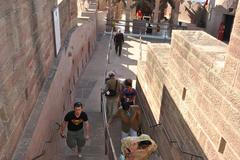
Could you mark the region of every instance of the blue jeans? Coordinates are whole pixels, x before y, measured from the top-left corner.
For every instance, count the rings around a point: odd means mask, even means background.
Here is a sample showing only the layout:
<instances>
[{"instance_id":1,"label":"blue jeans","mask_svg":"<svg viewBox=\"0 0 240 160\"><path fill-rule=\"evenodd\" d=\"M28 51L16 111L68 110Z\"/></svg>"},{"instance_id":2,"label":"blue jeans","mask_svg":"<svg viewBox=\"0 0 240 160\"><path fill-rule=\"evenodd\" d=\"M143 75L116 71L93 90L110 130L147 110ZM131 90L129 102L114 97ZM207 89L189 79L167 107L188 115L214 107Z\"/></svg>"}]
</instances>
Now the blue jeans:
<instances>
[{"instance_id":1,"label":"blue jeans","mask_svg":"<svg viewBox=\"0 0 240 160\"><path fill-rule=\"evenodd\" d=\"M133 130L135 129L129 128L131 129L127 132L121 131L122 138L128 137L129 136L133 137L137 137L137 131Z\"/></svg>"}]
</instances>

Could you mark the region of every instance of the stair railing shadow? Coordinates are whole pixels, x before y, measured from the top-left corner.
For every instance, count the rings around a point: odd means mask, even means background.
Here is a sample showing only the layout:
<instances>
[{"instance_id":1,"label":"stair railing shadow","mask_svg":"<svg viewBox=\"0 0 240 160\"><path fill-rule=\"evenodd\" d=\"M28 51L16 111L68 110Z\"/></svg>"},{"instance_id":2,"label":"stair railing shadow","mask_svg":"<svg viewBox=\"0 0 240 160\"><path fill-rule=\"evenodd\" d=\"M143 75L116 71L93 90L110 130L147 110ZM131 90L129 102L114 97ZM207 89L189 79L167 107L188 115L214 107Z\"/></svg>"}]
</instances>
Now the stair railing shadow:
<instances>
[{"instance_id":1,"label":"stair railing shadow","mask_svg":"<svg viewBox=\"0 0 240 160\"><path fill-rule=\"evenodd\" d=\"M182 148L177 141L177 140L172 139L169 134L168 132L162 123L154 124L152 124L148 117L146 112L141 101L139 98L140 97L137 97L138 101L139 104L140 102L140 106L142 110L142 112L144 116L144 117L147 121L147 122L149 129L155 129L157 127L161 127L163 131L163 132L167 138L168 142L172 144L176 144L177 147L182 154L186 154L186 155L190 156L190 160L193 160L194 156L196 158L202 159L200 160L204 160L203 156L188 152L183 150Z\"/></svg>"}]
</instances>

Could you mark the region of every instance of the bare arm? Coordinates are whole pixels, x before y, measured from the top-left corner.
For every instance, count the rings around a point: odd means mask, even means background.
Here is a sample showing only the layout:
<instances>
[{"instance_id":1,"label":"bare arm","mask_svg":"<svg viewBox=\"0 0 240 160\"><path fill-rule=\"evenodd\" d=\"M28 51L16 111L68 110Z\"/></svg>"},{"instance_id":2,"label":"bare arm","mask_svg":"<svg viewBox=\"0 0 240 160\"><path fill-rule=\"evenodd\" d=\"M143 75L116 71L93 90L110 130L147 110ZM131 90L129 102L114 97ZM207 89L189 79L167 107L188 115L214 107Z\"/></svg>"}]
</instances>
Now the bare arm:
<instances>
[{"instance_id":1,"label":"bare arm","mask_svg":"<svg viewBox=\"0 0 240 160\"><path fill-rule=\"evenodd\" d=\"M64 131L68 123L67 121L63 121L60 128L60 135L63 136L64 136Z\"/></svg>"},{"instance_id":2,"label":"bare arm","mask_svg":"<svg viewBox=\"0 0 240 160\"><path fill-rule=\"evenodd\" d=\"M88 139L89 139L90 135L90 125L88 121L86 121L85 123L84 121L85 129L85 138Z\"/></svg>"},{"instance_id":3,"label":"bare arm","mask_svg":"<svg viewBox=\"0 0 240 160\"><path fill-rule=\"evenodd\" d=\"M136 99L136 96L134 96L133 99L133 104L137 104L135 102Z\"/></svg>"}]
</instances>

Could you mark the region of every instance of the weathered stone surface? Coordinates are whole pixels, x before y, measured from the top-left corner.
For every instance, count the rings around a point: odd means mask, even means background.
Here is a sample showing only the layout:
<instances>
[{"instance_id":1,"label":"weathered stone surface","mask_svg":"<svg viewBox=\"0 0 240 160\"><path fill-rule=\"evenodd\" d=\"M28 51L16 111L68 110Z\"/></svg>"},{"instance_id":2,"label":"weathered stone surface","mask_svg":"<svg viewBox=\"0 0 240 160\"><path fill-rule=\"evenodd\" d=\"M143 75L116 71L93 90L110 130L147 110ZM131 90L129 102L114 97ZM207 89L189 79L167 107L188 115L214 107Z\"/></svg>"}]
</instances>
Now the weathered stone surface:
<instances>
[{"instance_id":1,"label":"weathered stone surface","mask_svg":"<svg viewBox=\"0 0 240 160\"><path fill-rule=\"evenodd\" d=\"M3 159L4 155L3 156L2 151L6 145L6 144L8 140L6 133L5 128L2 122L0 120L0 147L1 153L0 151L1 155L0 153L0 159Z\"/></svg>"},{"instance_id":2,"label":"weathered stone surface","mask_svg":"<svg viewBox=\"0 0 240 160\"><path fill-rule=\"evenodd\" d=\"M199 151L204 158L220 160L227 159L239 159L239 127L240 114L238 105L240 104L238 87L239 81L238 66L239 64L238 59L227 55L227 46L203 32L191 31L173 31L172 40L168 55L164 60L168 62L163 65L161 58L164 56L160 54L161 47L156 45L153 47L149 47L147 58L144 67L138 68L138 75L139 85L143 88L140 91L142 97L146 97L146 103L149 107L153 117L156 111L154 107L159 101L156 96L161 89L167 89L169 94L166 98L166 94L161 94L160 121L165 124L169 131L171 136L175 134L174 138L178 139L179 143L183 144L184 139L193 135L196 139L197 143L187 143L185 147L195 153ZM221 137L226 140L227 146L223 154L218 154L218 149ZM169 148L167 152L171 155L177 154L174 159L179 159L179 154L173 148ZM183 88L186 88L186 92L185 99L182 99L183 93ZM158 143L162 145L170 145L164 140ZM182 132L187 125L191 132ZM152 71L158 74L159 78L151 75ZM158 135L163 137L163 133L159 132ZM179 121L183 116L184 121ZM170 107L176 106L176 110ZM169 106L164 109L164 105ZM164 117L164 114L170 115ZM173 120L176 117L178 121ZM155 93L154 89L158 90Z\"/></svg>"},{"instance_id":3,"label":"weathered stone surface","mask_svg":"<svg viewBox=\"0 0 240 160\"><path fill-rule=\"evenodd\" d=\"M239 102L240 104L240 98L239 91L237 90L230 90L227 92L227 96L226 97L230 102L235 109L239 111L240 109Z\"/></svg>"},{"instance_id":4,"label":"weathered stone surface","mask_svg":"<svg viewBox=\"0 0 240 160\"><path fill-rule=\"evenodd\" d=\"M234 78L237 72L238 60L236 58L229 56L226 58L225 65L222 75L223 79L231 86L232 86L234 82Z\"/></svg>"},{"instance_id":5,"label":"weathered stone surface","mask_svg":"<svg viewBox=\"0 0 240 160\"><path fill-rule=\"evenodd\" d=\"M29 80L27 89L29 95L33 95L30 97L32 98L27 100L27 106L23 114L25 120L30 113L32 105L28 105L34 102L36 103L30 118L31 119L27 125L24 135L23 139L21 139L14 157L14 159L31 159L35 157L41 150L46 140L51 132L55 120L59 118L65 110L65 106L72 102L73 98L74 88L75 83L80 75L85 66L93 52L87 47L95 43L96 35L94 34L96 29L96 21L91 20L88 21L72 31L68 38L69 43L65 45L66 48L61 53L57 63L55 61L54 66L50 66L51 73L45 81L43 89L38 87L44 79L42 79L35 74L26 74L36 80L37 84L33 83ZM42 59L44 57L36 57L34 60L29 57L27 60L28 69L36 73L39 73L39 68L36 68L36 63L39 63L38 58ZM21 152L24 147L26 151L27 150L25 155L22 155ZM38 93L40 92L40 96L34 96ZM83 36L86 39L82 39ZM46 63L42 65L45 66ZM42 70L46 72L43 68ZM55 99L55 101L51 100ZM80 70L79 65L81 68Z\"/></svg>"},{"instance_id":6,"label":"weathered stone surface","mask_svg":"<svg viewBox=\"0 0 240 160\"><path fill-rule=\"evenodd\" d=\"M1 1L0 10L0 56L0 92L1 106L0 123L4 121L4 133L10 136L5 146L0 148L0 153L5 156L5 159L11 159L12 153L16 146L20 134L38 97L44 81L49 74L52 63L55 59L54 48L55 50L52 17L52 9L56 6L56 1L52 0L37 0L33 1L23 0L10 0L6 1ZM62 46L67 48L66 40L69 40L69 31L75 24L72 23L82 11L81 10L82 7L78 0L63 0L59 5L60 16L61 34ZM96 31L96 23L92 20L87 23L90 24L88 30L93 32L83 33L90 45L94 44ZM79 46L87 48L86 42L82 44L85 46L78 45L84 41L82 40L78 40L72 45L77 47L74 52L77 56L80 52ZM85 53L78 57L85 57ZM91 54L90 52L87 59L88 61ZM79 60L75 64L81 64ZM19 113L16 115L12 114L15 112ZM85 25L83 30L87 30ZM69 68L68 66L64 66L65 68ZM65 77L64 73L61 77ZM72 68L70 68L69 74Z\"/></svg>"},{"instance_id":7,"label":"weathered stone surface","mask_svg":"<svg viewBox=\"0 0 240 160\"><path fill-rule=\"evenodd\" d=\"M225 99L223 102L222 100L222 104L217 108L219 108L219 112L222 113L222 114L225 118L233 127L234 128L240 132L240 111L231 105L232 104L227 101Z\"/></svg>"},{"instance_id":8,"label":"weathered stone surface","mask_svg":"<svg viewBox=\"0 0 240 160\"><path fill-rule=\"evenodd\" d=\"M235 18L234 19L234 23L232 31L232 35L240 36L240 22L239 24L240 20L240 10L239 12L240 7L239 2L236 10ZM233 42L231 38L230 43L234 43L234 40ZM231 37L232 39L232 36Z\"/></svg>"},{"instance_id":9,"label":"weathered stone surface","mask_svg":"<svg viewBox=\"0 0 240 160\"><path fill-rule=\"evenodd\" d=\"M204 150L207 150L206 155L207 157L211 157L211 160L220 160L223 158L220 158L220 155L219 157L216 149L210 142L207 142L205 146Z\"/></svg>"},{"instance_id":10,"label":"weathered stone surface","mask_svg":"<svg viewBox=\"0 0 240 160\"><path fill-rule=\"evenodd\" d=\"M236 58L240 60L239 49L240 51L240 45L239 47L240 40L240 36L238 36L234 33L236 32L233 32L231 38L229 45L229 49L228 47L230 54L231 55Z\"/></svg>"},{"instance_id":11,"label":"weathered stone surface","mask_svg":"<svg viewBox=\"0 0 240 160\"><path fill-rule=\"evenodd\" d=\"M212 103L214 107L220 106L222 102L222 98L223 98L219 92L214 88L210 85L204 82L203 82L201 87L202 91L203 94L204 92L204 94Z\"/></svg>"},{"instance_id":12,"label":"weathered stone surface","mask_svg":"<svg viewBox=\"0 0 240 160\"><path fill-rule=\"evenodd\" d=\"M230 148L229 147L227 144L224 152L223 155L223 156L225 159L232 160L240 159L240 157L235 153L237 152L235 152Z\"/></svg>"}]
</instances>

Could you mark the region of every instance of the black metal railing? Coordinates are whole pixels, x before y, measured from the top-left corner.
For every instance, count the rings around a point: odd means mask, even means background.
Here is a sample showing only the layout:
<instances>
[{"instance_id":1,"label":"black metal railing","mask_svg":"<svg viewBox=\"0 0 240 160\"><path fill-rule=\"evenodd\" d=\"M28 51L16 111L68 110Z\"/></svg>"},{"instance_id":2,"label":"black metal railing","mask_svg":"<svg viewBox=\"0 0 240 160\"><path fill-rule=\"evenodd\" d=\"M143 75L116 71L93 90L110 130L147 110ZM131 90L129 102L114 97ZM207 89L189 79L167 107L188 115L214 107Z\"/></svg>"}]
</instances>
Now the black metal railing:
<instances>
[{"instance_id":1,"label":"black metal railing","mask_svg":"<svg viewBox=\"0 0 240 160\"><path fill-rule=\"evenodd\" d=\"M111 135L109 130L107 117L106 110L106 99L103 93L104 93L104 89L101 89L100 95L101 97L101 111L103 114L104 127L105 143L105 155L108 155L108 158L111 160L116 160L118 159L116 153L113 143ZM109 41L107 54L106 58L106 62L107 61L105 70L104 74L104 78L106 77L107 73L108 64L110 63L110 55L112 47L113 32L113 28L112 28L110 37ZM105 86L105 82L104 80L104 84Z\"/></svg>"},{"instance_id":2,"label":"black metal railing","mask_svg":"<svg viewBox=\"0 0 240 160\"><path fill-rule=\"evenodd\" d=\"M113 143L109 129L107 120L106 107L106 99L102 93L101 95L101 105L103 116L104 126L105 142L105 154L108 155L109 159L112 160L118 160L116 153L115 148L113 144ZM101 89L101 94L102 92L102 91Z\"/></svg>"},{"instance_id":3,"label":"black metal railing","mask_svg":"<svg viewBox=\"0 0 240 160\"><path fill-rule=\"evenodd\" d=\"M141 62L142 58L142 33L140 33L139 37L140 41L139 44L140 42L139 47L140 53L140 57L139 58Z\"/></svg>"},{"instance_id":4,"label":"black metal railing","mask_svg":"<svg viewBox=\"0 0 240 160\"><path fill-rule=\"evenodd\" d=\"M134 34L138 34L141 33L144 38L151 38L165 40L167 41L171 39L171 31L172 29L169 23L168 22L160 23L155 23L144 21L139 21L139 22L131 20L110 19L109 19L105 19L107 20L106 26L107 26L106 30L108 34L109 32L108 28L111 27L111 28L113 27L116 32L117 27L118 28L125 28L125 34L126 34L133 36L137 36ZM135 23L141 23L141 25L137 24ZM150 24L150 26L147 26L147 24Z\"/></svg>"},{"instance_id":5,"label":"black metal railing","mask_svg":"<svg viewBox=\"0 0 240 160\"><path fill-rule=\"evenodd\" d=\"M167 138L168 142L172 144L174 144L172 143L176 144L180 152L184 154L189 155L191 160L195 157L195 158L199 158L203 160L204 160L203 156L188 152L183 150L181 146L179 144L177 140L171 138L168 132L162 123L154 124L152 124L147 115L145 110L141 101L138 96L138 102L139 102L142 109L143 114L145 118L147 121L149 128L153 128L152 129L157 127L161 127L163 130L163 132Z\"/></svg>"}]
</instances>

